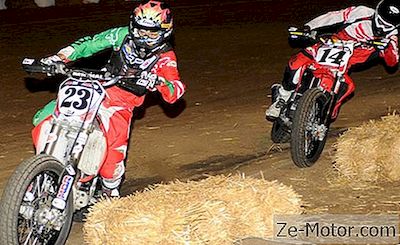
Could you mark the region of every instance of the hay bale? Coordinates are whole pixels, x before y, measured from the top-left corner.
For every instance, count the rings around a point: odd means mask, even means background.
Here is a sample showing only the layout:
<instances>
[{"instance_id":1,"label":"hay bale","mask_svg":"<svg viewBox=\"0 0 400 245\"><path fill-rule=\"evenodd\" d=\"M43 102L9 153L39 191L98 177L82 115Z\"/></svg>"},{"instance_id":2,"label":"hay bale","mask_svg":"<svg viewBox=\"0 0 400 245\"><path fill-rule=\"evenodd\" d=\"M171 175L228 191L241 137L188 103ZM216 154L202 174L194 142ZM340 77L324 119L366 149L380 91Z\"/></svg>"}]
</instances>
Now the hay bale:
<instances>
[{"instance_id":1,"label":"hay bale","mask_svg":"<svg viewBox=\"0 0 400 245\"><path fill-rule=\"evenodd\" d=\"M357 127L351 128L340 137L335 145L336 153L334 156L335 163L333 168L337 169L341 177L353 183L359 184L371 182L392 181L400 181L400 116L395 114L383 117L379 121L372 120Z\"/></svg>"},{"instance_id":2,"label":"hay bale","mask_svg":"<svg viewBox=\"0 0 400 245\"><path fill-rule=\"evenodd\" d=\"M235 239L251 236L268 238L273 236L273 214L298 214L302 213L300 196L294 192L292 188L276 182L269 182L263 179L247 178L243 176L214 176L203 180L185 182L175 181L168 184L161 184L153 186L143 191L124 198L103 200L92 207L84 225L84 235L86 244L111 244L115 245L142 244L231 244Z\"/></svg>"}]
</instances>

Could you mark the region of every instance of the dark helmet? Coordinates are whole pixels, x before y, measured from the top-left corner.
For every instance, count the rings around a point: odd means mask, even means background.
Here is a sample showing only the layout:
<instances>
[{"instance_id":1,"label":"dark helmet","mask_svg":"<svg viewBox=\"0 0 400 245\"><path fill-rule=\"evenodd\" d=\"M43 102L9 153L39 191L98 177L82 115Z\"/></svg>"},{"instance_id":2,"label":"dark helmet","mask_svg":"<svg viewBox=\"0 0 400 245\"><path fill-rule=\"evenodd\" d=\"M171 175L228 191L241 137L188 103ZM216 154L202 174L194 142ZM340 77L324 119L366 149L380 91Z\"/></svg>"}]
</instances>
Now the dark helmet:
<instances>
[{"instance_id":1,"label":"dark helmet","mask_svg":"<svg viewBox=\"0 0 400 245\"><path fill-rule=\"evenodd\" d=\"M391 32L399 27L400 23L400 0L381 0L377 5L374 17L373 25L374 35L377 36L383 36Z\"/></svg>"},{"instance_id":2,"label":"dark helmet","mask_svg":"<svg viewBox=\"0 0 400 245\"><path fill-rule=\"evenodd\" d=\"M154 52L160 48L168 39L171 35L173 30L173 20L170 9L162 2L150 0L145 2L141 4L135 9L130 17L129 33L136 47L140 49L148 55Z\"/></svg>"}]
</instances>

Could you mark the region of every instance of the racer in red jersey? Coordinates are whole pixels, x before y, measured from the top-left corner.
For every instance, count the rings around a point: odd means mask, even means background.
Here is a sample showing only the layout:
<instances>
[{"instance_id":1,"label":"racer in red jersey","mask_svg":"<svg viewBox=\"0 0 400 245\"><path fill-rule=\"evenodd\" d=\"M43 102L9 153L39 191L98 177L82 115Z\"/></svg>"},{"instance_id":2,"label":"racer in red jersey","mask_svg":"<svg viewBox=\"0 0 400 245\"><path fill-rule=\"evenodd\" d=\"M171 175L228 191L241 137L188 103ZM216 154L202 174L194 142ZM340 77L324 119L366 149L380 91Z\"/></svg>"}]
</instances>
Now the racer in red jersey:
<instances>
[{"instance_id":1,"label":"racer in red jersey","mask_svg":"<svg viewBox=\"0 0 400 245\"><path fill-rule=\"evenodd\" d=\"M377 39L383 39L386 44L385 49L378 51L372 47L361 46L355 50L353 55L349 62L348 70L355 64L361 64L378 57L383 58L387 66L392 67L397 66L399 61L398 46L398 28L400 24L400 2L393 0L382 0L375 9L363 6L351 7L337 11L329 12L314 19L305 24L304 31L308 32L310 36L314 36L318 33L327 28L334 28L339 30L334 35L341 40L351 40L365 42ZM319 48L319 43L302 50L290 58L289 63L285 70L282 84L275 84L272 86L273 96L273 103L266 111L266 118L269 120L275 120L280 114L281 110L289 99L300 80L303 74L305 67L312 62L312 58Z\"/></svg>"}]
</instances>

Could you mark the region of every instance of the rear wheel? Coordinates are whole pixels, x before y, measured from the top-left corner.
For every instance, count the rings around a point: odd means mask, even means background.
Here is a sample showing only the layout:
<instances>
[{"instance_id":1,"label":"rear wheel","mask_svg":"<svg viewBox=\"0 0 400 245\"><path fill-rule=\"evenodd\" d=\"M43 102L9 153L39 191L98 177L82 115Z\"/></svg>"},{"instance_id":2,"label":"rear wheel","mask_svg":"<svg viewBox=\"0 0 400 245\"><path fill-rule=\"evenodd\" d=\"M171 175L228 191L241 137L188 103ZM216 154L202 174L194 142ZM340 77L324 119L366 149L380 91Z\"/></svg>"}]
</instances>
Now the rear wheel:
<instances>
[{"instance_id":1,"label":"rear wheel","mask_svg":"<svg viewBox=\"0 0 400 245\"><path fill-rule=\"evenodd\" d=\"M324 124L326 112L327 98L322 91L317 88L313 88L306 91L300 100L296 111L295 112L293 120L291 136L291 156L296 166L303 168L312 166L319 158L325 144L328 132L329 125Z\"/></svg>"},{"instance_id":2,"label":"rear wheel","mask_svg":"<svg viewBox=\"0 0 400 245\"><path fill-rule=\"evenodd\" d=\"M73 205L71 199L67 202L67 206L63 213L57 210L51 209L51 203L57 193L59 180L64 168L54 157L42 154L30 158L22 162L11 177L5 187L3 195L0 201L0 216L3 220L0 224L0 238L1 244L8 245L27 244L31 245L38 244L63 244L66 242L72 222Z\"/></svg>"}]
</instances>

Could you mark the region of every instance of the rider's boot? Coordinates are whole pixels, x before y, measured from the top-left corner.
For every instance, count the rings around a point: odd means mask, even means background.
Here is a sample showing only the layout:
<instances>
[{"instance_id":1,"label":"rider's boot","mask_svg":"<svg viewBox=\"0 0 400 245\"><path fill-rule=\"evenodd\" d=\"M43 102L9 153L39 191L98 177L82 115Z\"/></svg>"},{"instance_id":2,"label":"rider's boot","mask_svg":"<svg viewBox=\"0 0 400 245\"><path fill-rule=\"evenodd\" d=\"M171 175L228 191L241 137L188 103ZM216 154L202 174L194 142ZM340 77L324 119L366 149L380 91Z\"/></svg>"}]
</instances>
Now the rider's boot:
<instances>
[{"instance_id":1,"label":"rider's boot","mask_svg":"<svg viewBox=\"0 0 400 245\"><path fill-rule=\"evenodd\" d=\"M102 185L101 192L102 190L102 195L109 197L120 197L119 188L121 184L122 180L122 178L114 179L108 179L102 178Z\"/></svg>"},{"instance_id":2,"label":"rider's boot","mask_svg":"<svg viewBox=\"0 0 400 245\"><path fill-rule=\"evenodd\" d=\"M272 94L272 103L270 107L266 110L266 119L270 121L273 121L277 119L280 115L281 111L286 105L293 92L294 91L291 91L285 90L281 84L275 84L271 86Z\"/></svg>"},{"instance_id":3,"label":"rider's boot","mask_svg":"<svg viewBox=\"0 0 400 245\"><path fill-rule=\"evenodd\" d=\"M122 181L122 178L115 179L108 179L102 178L101 185L101 191L100 196L107 197L120 197L119 188ZM73 220L76 222L84 222L88 213L89 213L89 206L86 206L75 212L73 216Z\"/></svg>"}]
</instances>

